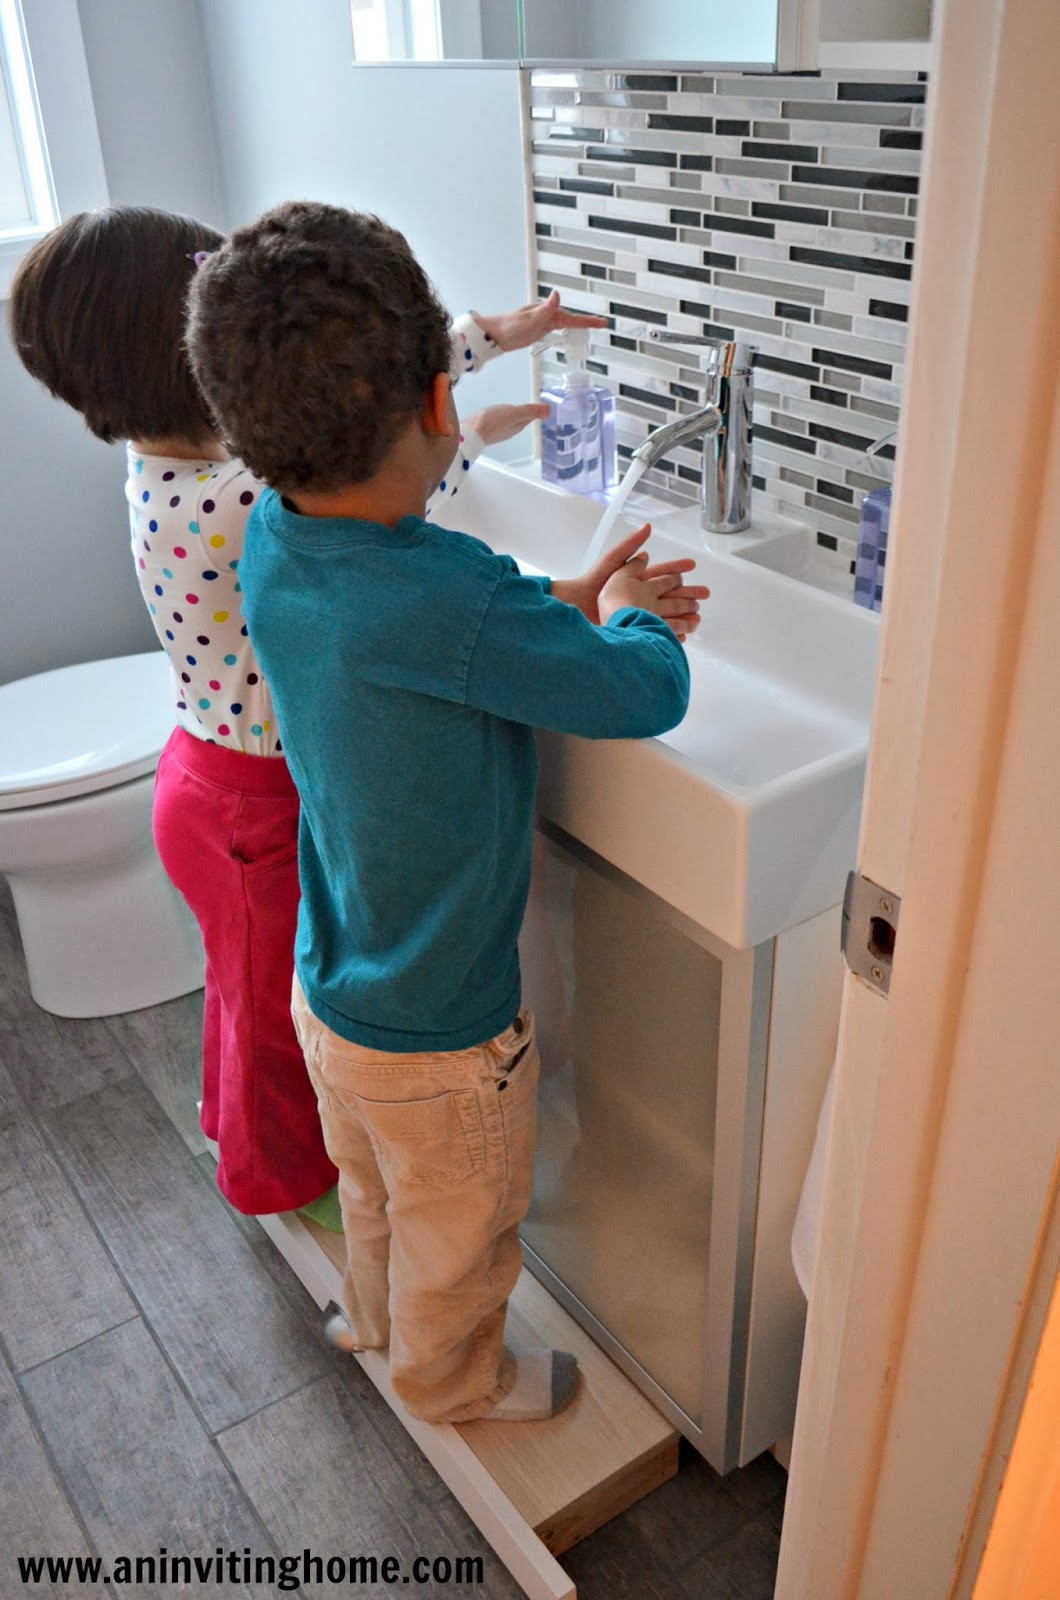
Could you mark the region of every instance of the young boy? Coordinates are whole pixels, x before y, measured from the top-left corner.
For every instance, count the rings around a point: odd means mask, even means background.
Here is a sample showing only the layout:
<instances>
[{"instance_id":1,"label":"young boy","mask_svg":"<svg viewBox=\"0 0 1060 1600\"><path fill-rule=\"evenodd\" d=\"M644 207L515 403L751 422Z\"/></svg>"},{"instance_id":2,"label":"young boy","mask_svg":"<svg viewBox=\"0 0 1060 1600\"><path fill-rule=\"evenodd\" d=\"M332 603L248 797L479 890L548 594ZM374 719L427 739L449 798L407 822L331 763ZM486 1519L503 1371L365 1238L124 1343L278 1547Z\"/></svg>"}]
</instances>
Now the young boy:
<instances>
[{"instance_id":1,"label":"young boy","mask_svg":"<svg viewBox=\"0 0 1060 1600\"><path fill-rule=\"evenodd\" d=\"M389 1347L393 1387L411 1413L428 1420L547 1418L568 1403L577 1382L574 1358L559 1351L511 1351L502 1344L506 1303L521 1266L517 1229L531 1197L537 1067L532 1018L521 1006L516 941L527 897L536 771L533 725L594 737L641 737L672 728L686 711L689 671L668 614L683 634L695 626L699 590L680 587L681 561L644 577L643 530L596 572L566 584L523 578L512 559L423 518L427 495L446 477L459 436L449 377L449 321L403 238L376 218L319 204L288 203L233 234L195 276L187 337L193 365L229 445L271 487L253 508L240 574L249 632L270 686L301 807L299 862L302 888L293 1008L339 1184L348 1255L345 1298L352 1347Z\"/></svg>"}]
</instances>

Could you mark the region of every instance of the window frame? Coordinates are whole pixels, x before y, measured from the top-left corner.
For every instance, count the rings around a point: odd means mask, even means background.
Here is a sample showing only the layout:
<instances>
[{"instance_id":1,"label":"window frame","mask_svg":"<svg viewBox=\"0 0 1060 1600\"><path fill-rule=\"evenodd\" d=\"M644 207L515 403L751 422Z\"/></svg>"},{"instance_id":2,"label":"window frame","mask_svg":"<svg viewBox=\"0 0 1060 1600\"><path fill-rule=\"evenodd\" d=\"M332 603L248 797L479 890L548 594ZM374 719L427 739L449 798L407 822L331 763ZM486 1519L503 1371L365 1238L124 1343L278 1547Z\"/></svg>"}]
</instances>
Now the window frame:
<instances>
[{"instance_id":1,"label":"window frame","mask_svg":"<svg viewBox=\"0 0 1060 1600\"><path fill-rule=\"evenodd\" d=\"M14 273L28 249L63 217L108 204L107 183L81 27L76 0L33 0L30 6L21 0L2 0L9 18L14 17L25 46L33 100L32 125L26 133L31 113L25 105L15 107L16 135L21 141L27 166L38 160L36 151L25 147L35 141L46 170L52 215L38 220L21 232L0 240L0 299L7 299Z\"/></svg>"}]
</instances>

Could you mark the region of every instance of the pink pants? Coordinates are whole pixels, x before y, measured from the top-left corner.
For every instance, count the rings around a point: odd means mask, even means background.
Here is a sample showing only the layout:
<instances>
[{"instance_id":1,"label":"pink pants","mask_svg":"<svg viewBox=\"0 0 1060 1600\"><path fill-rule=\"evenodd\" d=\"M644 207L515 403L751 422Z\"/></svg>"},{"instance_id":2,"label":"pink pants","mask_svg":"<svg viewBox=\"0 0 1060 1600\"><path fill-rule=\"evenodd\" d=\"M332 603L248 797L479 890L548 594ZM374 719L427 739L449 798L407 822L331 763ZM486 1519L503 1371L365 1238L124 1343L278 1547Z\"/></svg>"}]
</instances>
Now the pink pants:
<instances>
[{"instance_id":1,"label":"pink pants","mask_svg":"<svg viewBox=\"0 0 1060 1600\"><path fill-rule=\"evenodd\" d=\"M153 808L153 833L164 868L198 920L206 951L201 1127L219 1145L218 1185L232 1206L248 1215L297 1209L333 1186L338 1176L325 1148L315 1096L289 1014L298 894L297 864L298 799L283 757L256 757L202 741L178 728L165 746L158 765Z\"/></svg>"}]
</instances>

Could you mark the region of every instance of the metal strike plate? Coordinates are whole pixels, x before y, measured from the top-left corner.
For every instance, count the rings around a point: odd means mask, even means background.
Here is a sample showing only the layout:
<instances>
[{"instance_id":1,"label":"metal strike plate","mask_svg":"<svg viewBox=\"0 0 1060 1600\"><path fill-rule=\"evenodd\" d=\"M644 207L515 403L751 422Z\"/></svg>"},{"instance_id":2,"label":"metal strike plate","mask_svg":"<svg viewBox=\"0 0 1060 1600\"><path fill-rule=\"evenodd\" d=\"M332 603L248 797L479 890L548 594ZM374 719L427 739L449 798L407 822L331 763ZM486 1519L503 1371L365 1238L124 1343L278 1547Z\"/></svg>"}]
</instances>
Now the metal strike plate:
<instances>
[{"instance_id":1,"label":"metal strike plate","mask_svg":"<svg viewBox=\"0 0 1060 1600\"><path fill-rule=\"evenodd\" d=\"M841 947L849 969L882 994L888 995L900 909L900 897L856 872L848 875L843 907Z\"/></svg>"}]
</instances>

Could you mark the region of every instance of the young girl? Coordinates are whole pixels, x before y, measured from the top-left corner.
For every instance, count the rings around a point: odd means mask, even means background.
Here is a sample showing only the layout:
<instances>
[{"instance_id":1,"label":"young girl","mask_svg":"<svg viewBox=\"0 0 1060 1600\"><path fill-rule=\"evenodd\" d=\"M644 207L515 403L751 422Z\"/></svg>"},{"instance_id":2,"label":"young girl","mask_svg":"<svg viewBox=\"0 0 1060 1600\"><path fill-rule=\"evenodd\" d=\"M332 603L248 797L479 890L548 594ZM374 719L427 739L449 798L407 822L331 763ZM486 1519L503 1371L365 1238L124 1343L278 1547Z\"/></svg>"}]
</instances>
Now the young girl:
<instances>
[{"instance_id":1,"label":"young girl","mask_svg":"<svg viewBox=\"0 0 1060 1600\"><path fill-rule=\"evenodd\" d=\"M229 459L188 366L183 344L185 301L198 258L221 245L222 235L202 223L149 208L119 207L73 216L29 251L16 278L9 311L13 342L28 371L81 414L90 430L105 442L126 438L131 542L140 587L173 670L177 725L158 762L153 819L156 844L167 872L198 920L206 952L201 1127L219 1148L218 1185L233 1207L252 1215L304 1208L327 1226L339 1227L334 1168L324 1147L315 1097L291 1022L290 999L298 887L296 848L299 803L287 770L270 698L243 623L238 572L246 520L262 488L240 461ZM453 343L454 375L475 370L494 353L527 346L555 327L599 323L561 311L557 296L491 319L470 314L456 322ZM498 405L467 419L459 454L437 499L450 499L482 445L511 437L545 408Z\"/></svg>"}]
</instances>

